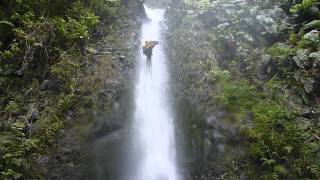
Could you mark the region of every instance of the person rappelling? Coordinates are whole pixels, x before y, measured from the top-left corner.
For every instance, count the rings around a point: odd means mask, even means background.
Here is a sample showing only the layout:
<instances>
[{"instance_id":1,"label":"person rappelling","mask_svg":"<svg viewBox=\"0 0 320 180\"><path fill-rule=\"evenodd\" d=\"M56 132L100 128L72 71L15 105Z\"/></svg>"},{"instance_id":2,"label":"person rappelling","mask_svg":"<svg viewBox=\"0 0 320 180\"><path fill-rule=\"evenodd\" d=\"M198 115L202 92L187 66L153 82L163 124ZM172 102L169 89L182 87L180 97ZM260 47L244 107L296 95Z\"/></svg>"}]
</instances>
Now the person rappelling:
<instances>
[{"instance_id":1,"label":"person rappelling","mask_svg":"<svg viewBox=\"0 0 320 180\"><path fill-rule=\"evenodd\" d=\"M158 41L150 41L146 40L143 45L142 47L143 53L147 58L147 63L150 68L151 66L151 59L153 48L160 42Z\"/></svg>"}]
</instances>

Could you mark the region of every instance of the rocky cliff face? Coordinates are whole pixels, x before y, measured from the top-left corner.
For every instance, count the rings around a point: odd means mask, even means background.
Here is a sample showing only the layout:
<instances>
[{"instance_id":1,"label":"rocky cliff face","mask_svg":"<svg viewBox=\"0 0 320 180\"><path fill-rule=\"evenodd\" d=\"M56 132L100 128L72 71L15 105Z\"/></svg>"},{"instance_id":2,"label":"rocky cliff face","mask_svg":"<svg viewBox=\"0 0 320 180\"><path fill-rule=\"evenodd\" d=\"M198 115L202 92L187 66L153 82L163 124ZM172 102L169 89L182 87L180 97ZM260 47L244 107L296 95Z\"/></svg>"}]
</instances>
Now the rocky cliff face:
<instances>
[{"instance_id":1,"label":"rocky cliff face","mask_svg":"<svg viewBox=\"0 0 320 180\"><path fill-rule=\"evenodd\" d=\"M144 18L146 16L144 12L144 8L143 6L144 0L121 0L121 4L126 7L129 12L130 15L134 18Z\"/></svg>"},{"instance_id":2,"label":"rocky cliff face","mask_svg":"<svg viewBox=\"0 0 320 180\"><path fill-rule=\"evenodd\" d=\"M181 128L178 133L186 139L179 145L186 149L184 160L186 166L190 166L191 174L185 175L191 179L209 179L214 177L218 179L232 178L243 179L252 178L261 172L256 169L258 160L254 162L246 147L251 145L247 135L242 132L243 126L257 126L255 109L258 105L254 103L261 100L250 99L257 93L269 94L268 84L272 84L275 79L279 79L283 71L291 71L297 73L303 73L303 68L308 68L309 72L317 71L317 50L306 48L291 52L295 47L286 43L272 45L279 42L285 42L289 37L290 32L296 31L300 25L294 22L293 17L288 15L291 2L239 0L216 0L206 4L193 4L188 1L172 1L167 10L167 20L169 25L167 34L169 58L171 62L174 88L177 99L176 105L178 110L177 120ZM278 96L289 95L281 101L286 107L291 108L291 112L299 113L308 112L317 107L316 89L318 83L317 76L296 75L303 88L302 92L310 95L313 103L306 105L302 98L290 88L294 84L286 83L275 85L281 92ZM318 41L319 31L310 31L302 39L309 38L310 41ZM277 58L273 53L278 53L279 49L283 49ZM284 57L284 62L279 63L279 56ZM312 120L303 119L298 123ZM283 47L275 50L275 46ZM315 116L314 120L320 118Z\"/></svg>"},{"instance_id":3,"label":"rocky cliff face","mask_svg":"<svg viewBox=\"0 0 320 180\"><path fill-rule=\"evenodd\" d=\"M77 91L81 95L85 96L89 104L74 110L68 128L61 131L56 149L48 156L41 157L38 161L40 167L45 175L49 179L100 179L111 178L117 175L116 168L123 170L117 166L115 158L123 155L118 148L122 142L124 137L123 129L129 124L130 104L131 100L130 96L130 92L134 70L136 51L139 45L138 38L138 34L141 23L145 17L143 5L138 1L131 1L129 2L123 2L119 8L116 17L113 21L111 26L102 24L99 30L100 34L96 43L91 43L86 50L89 55L89 61L84 64L83 70Z\"/></svg>"},{"instance_id":4,"label":"rocky cliff face","mask_svg":"<svg viewBox=\"0 0 320 180\"><path fill-rule=\"evenodd\" d=\"M185 28L185 32L182 32L182 35L172 38L173 40L180 39L186 40L198 37L202 37L202 39L197 39L196 46L201 47L210 47L215 57L214 58L221 66L226 67L235 68L240 72L246 74L255 73L255 63L260 61L263 49L271 45L275 42L285 39L288 29L286 16L281 8L274 3L268 1L264 2L243 1L214 1L207 10L187 9L178 5L171 6L168 13L175 13L182 18L169 19L173 32L180 31L176 29L181 29ZM189 33L187 38L182 38L184 33ZM173 6L178 6L175 11ZM182 14L187 16L183 18ZM188 20L190 17L192 21Z\"/></svg>"}]
</instances>

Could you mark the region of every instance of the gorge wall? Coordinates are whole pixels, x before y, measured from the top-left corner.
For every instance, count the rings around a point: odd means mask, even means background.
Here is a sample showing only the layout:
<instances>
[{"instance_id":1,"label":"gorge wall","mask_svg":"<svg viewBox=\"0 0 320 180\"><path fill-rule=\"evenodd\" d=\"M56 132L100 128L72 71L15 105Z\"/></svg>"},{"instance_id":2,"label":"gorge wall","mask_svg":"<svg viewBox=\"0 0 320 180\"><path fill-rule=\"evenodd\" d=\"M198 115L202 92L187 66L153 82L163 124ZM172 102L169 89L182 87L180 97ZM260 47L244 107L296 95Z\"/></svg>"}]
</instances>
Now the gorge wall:
<instances>
[{"instance_id":1,"label":"gorge wall","mask_svg":"<svg viewBox=\"0 0 320 180\"><path fill-rule=\"evenodd\" d=\"M167 20L169 24L167 35L169 56L178 112L177 117L180 129L177 135L184 137L180 145L184 151L181 159L190 170L189 179L208 179L212 178L223 179L254 179L258 177L279 179L303 177L319 177L317 165L319 161L317 150L319 146L319 78L318 74L319 68L319 29L317 25L319 16L319 4L315 2L307 7L302 11L299 2L287 1L253 1L247 0L183 1L171 1L167 11Z\"/></svg>"}]
</instances>

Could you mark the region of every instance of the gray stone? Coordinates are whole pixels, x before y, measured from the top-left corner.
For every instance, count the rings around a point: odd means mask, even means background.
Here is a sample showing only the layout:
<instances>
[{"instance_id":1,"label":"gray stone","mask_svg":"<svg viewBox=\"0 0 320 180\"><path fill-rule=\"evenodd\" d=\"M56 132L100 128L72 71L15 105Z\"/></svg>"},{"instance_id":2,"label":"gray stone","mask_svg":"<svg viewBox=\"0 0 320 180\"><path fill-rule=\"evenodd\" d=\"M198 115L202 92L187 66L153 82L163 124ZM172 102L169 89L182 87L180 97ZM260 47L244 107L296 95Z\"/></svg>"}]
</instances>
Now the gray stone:
<instances>
[{"instance_id":1,"label":"gray stone","mask_svg":"<svg viewBox=\"0 0 320 180\"><path fill-rule=\"evenodd\" d=\"M272 59L271 55L267 54L263 54L261 60L262 58L262 63L265 64L269 64L272 60Z\"/></svg>"},{"instance_id":2,"label":"gray stone","mask_svg":"<svg viewBox=\"0 0 320 180\"><path fill-rule=\"evenodd\" d=\"M295 79L298 83L300 81L301 73L301 71L297 71L293 73L294 80Z\"/></svg>"},{"instance_id":3,"label":"gray stone","mask_svg":"<svg viewBox=\"0 0 320 180\"><path fill-rule=\"evenodd\" d=\"M314 52L309 55L309 58L312 60L313 64L313 68L320 68L320 51L316 51L318 52Z\"/></svg>"},{"instance_id":4,"label":"gray stone","mask_svg":"<svg viewBox=\"0 0 320 180\"><path fill-rule=\"evenodd\" d=\"M254 41L253 37L249 34L244 32L239 32L236 34L239 38L240 37L246 41L249 42L253 42Z\"/></svg>"},{"instance_id":5,"label":"gray stone","mask_svg":"<svg viewBox=\"0 0 320 180\"><path fill-rule=\"evenodd\" d=\"M306 93L310 93L314 92L314 88L315 80L311 77L301 77L300 81L303 85L304 89Z\"/></svg>"},{"instance_id":6,"label":"gray stone","mask_svg":"<svg viewBox=\"0 0 320 180\"><path fill-rule=\"evenodd\" d=\"M320 51L312 53L309 56L309 57L313 62L313 70L312 70L314 75L319 78L320 76Z\"/></svg>"},{"instance_id":7,"label":"gray stone","mask_svg":"<svg viewBox=\"0 0 320 180\"><path fill-rule=\"evenodd\" d=\"M267 54L265 54L261 56L261 62L258 64L257 69L257 75L259 79L265 81L269 80L274 76L278 69L277 68L277 67L273 61L271 56Z\"/></svg>"},{"instance_id":8,"label":"gray stone","mask_svg":"<svg viewBox=\"0 0 320 180\"><path fill-rule=\"evenodd\" d=\"M259 11L257 16L256 17L257 22L264 27L265 30L266 31L261 34L274 34L278 33L278 25L276 21L277 15L278 14L282 11L275 7L275 9L268 9L260 11Z\"/></svg>"},{"instance_id":9,"label":"gray stone","mask_svg":"<svg viewBox=\"0 0 320 180\"><path fill-rule=\"evenodd\" d=\"M223 24L219 24L217 27L218 29L222 29L227 27L231 25L228 23L221 23Z\"/></svg>"},{"instance_id":10,"label":"gray stone","mask_svg":"<svg viewBox=\"0 0 320 180\"><path fill-rule=\"evenodd\" d=\"M257 7L250 8L250 13L251 15L255 15L256 16L259 11L260 8L256 6Z\"/></svg>"},{"instance_id":11,"label":"gray stone","mask_svg":"<svg viewBox=\"0 0 320 180\"><path fill-rule=\"evenodd\" d=\"M303 49L302 49L298 51L296 56L293 57L294 62L298 65L297 66L303 69L309 68L312 67L312 62L309 58L309 50Z\"/></svg>"}]
</instances>

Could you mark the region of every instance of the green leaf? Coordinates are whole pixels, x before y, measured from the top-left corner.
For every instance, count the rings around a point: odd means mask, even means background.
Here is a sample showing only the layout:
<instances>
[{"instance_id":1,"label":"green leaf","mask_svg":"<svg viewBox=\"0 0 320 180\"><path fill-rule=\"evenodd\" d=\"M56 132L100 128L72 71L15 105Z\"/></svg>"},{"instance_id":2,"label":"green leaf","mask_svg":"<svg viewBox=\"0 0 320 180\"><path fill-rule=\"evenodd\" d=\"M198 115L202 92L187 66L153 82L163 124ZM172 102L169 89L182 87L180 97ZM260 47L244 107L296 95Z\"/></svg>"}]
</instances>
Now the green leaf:
<instances>
[{"instance_id":1,"label":"green leaf","mask_svg":"<svg viewBox=\"0 0 320 180\"><path fill-rule=\"evenodd\" d=\"M263 165L269 165L267 166L272 165L273 165L277 162L273 159L262 158L259 160L261 160Z\"/></svg>"},{"instance_id":2,"label":"green leaf","mask_svg":"<svg viewBox=\"0 0 320 180\"><path fill-rule=\"evenodd\" d=\"M21 167L23 162L23 159L21 158L13 158L12 160L12 164L17 165L15 166Z\"/></svg>"},{"instance_id":3,"label":"green leaf","mask_svg":"<svg viewBox=\"0 0 320 180\"><path fill-rule=\"evenodd\" d=\"M16 172L15 171L11 169L7 169L6 171L1 172L1 174L8 178L18 179L22 177L23 175L23 174Z\"/></svg>"},{"instance_id":4,"label":"green leaf","mask_svg":"<svg viewBox=\"0 0 320 180\"><path fill-rule=\"evenodd\" d=\"M2 156L2 158L6 160L11 159L13 156L14 158L14 155L10 153L8 153Z\"/></svg>"},{"instance_id":5,"label":"green leaf","mask_svg":"<svg viewBox=\"0 0 320 180\"><path fill-rule=\"evenodd\" d=\"M283 149L290 154L294 148L291 146L285 146Z\"/></svg>"},{"instance_id":6,"label":"green leaf","mask_svg":"<svg viewBox=\"0 0 320 180\"><path fill-rule=\"evenodd\" d=\"M23 129L25 126L26 125L22 122L15 122L12 126L13 128L19 130L23 130Z\"/></svg>"},{"instance_id":7,"label":"green leaf","mask_svg":"<svg viewBox=\"0 0 320 180\"><path fill-rule=\"evenodd\" d=\"M276 165L274 168L274 170L277 174L282 175L286 175L288 173L285 167L281 165Z\"/></svg>"}]
</instances>

